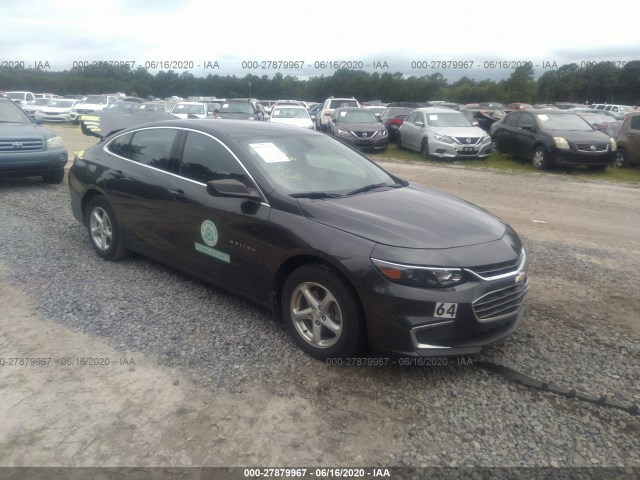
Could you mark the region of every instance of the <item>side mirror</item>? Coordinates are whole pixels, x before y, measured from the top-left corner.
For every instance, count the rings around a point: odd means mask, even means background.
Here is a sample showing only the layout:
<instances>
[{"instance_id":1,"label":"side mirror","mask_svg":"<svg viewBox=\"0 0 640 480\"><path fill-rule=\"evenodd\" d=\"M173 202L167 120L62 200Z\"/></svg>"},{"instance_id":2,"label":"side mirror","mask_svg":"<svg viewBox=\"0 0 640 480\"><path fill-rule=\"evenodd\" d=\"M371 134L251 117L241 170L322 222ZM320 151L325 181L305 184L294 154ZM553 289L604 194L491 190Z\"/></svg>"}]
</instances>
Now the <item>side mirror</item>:
<instances>
[{"instance_id":1,"label":"side mirror","mask_svg":"<svg viewBox=\"0 0 640 480\"><path fill-rule=\"evenodd\" d=\"M258 202L262 202L262 198L254 188L249 187L242 182L236 179L220 179L207 182L207 191L211 196L221 197L242 198Z\"/></svg>"}]
</instances>

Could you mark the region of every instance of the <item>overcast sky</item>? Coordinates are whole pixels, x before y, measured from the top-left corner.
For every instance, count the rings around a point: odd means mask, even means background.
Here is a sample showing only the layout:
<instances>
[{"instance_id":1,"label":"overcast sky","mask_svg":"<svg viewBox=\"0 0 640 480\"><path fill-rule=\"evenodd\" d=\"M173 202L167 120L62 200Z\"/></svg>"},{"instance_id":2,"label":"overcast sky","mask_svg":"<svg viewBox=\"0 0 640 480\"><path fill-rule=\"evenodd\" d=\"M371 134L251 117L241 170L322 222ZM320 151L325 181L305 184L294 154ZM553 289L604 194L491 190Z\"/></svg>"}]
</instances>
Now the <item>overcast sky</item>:
<instances>
[{"instance_id":1,"label":"overcast sky","mask_svg":"<svg viewBox=\"0 0 640 480\"><path fill-rule=\"evenodd\" d=\"M362 62L365 70L374 71L375 66L389 65L376 71L421 76L443 70L411 67L413 61L450 61L473 60L475 69L446 73L447 78L469 75L477 79L495 78L500 71L484 61L532 61L537 75L544 73L545 66L606 60L627 61L640 58L640 32L636 20L640 15L640 2L624 0L615 2L567 2L540 0L530 2L463 0L452 2L433 2L405 0L334 1L275 0L218 2L199 0L175 1L54 1L29 0L2 5L0 20L0 61L23 61L27 67L37 61L48 62L52 71L72 68L74 61L133 60L138 67L148 61L194 61L193 74L273 75L276 70L243 68L242 61L285 60L305 61L305 68L289 71L294 75L332 75L333 69L317 69L315 62L339 60ZM218 62L219 69L204 71L199 69L207 62Z\"/></svg>"}]
</instances>

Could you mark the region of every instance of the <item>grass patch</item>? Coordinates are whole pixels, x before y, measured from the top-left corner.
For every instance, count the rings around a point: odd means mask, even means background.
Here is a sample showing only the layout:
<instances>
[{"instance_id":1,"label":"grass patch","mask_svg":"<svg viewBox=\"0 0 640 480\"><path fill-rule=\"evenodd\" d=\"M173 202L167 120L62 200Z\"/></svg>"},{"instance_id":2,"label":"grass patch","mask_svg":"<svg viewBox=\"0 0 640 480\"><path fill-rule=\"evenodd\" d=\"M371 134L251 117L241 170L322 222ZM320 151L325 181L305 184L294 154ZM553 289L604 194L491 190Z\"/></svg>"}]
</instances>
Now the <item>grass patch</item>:
<instances>
[{"instance_id":1,"label":"grass patch","mask_svg":"<svg viewBox=\"0 0 640 480\"><path fill-rule=\"evenodd\" d=\"M460 160L442 160L432 159L426 160L417 152L406 150L399 150L396 145L392 143L385 152L371 155L372 160L381 160L419 162L428 165L444 166L451 165L466 168L486 168L507 171L540 173L557 176L564 175L574 178L578 178L602 180L617 182L627 182L640 184L640 167L615 168L609 167L603 171L594 171L584 167L557 167L547 171L541 171L532 166L530 162L494 152L487 159L481 160L464 159Z\"/></svg>"}]
</instances>

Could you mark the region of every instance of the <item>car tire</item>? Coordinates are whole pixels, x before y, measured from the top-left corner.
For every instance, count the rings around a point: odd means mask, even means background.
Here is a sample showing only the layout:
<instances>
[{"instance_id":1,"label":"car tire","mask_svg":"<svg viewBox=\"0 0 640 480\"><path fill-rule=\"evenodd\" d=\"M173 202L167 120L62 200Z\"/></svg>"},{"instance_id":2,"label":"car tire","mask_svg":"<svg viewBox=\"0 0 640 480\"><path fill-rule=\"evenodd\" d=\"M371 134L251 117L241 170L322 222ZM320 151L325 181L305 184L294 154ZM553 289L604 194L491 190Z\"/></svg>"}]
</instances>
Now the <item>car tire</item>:
<instances>
[{"instance_id":1,"label":"car tire","mask_svg":"<svg viewBox=\"0 0 640 480\"><path fill-rule=\"evenodd\" d=\"M420 153L423 158L427 160L429 159L429 148L427 138L423 139L421 144Z\"/></svg>"},{"instance_id":2,"label":"car tire","mask_svg":"<svg viewBox=\"0 0 640 480\"><path fill-rule=\"evenodd\" d=\"M492 149L494 152L501 153L501 150L499 144L497 140L492 140Z\"/></svg>"},{"instance_id":3,"label":"car tire","mask_svg":"<svg viewBox=\"0 0 640 480\"><path fill-rule=\"evenodd\" d=\"M123 257L127 255L127 250L123 247L119 227L115 215L109 203L104 197L99 195L93 198L89 203L85 211L85 224L88 231L91 244L98 255L107 260L115 260Z\"/></svg>"},{"instance_id":4,"label":"car tire","mask_svg":"<svg viewBox=\"0 0 640 480\"><path fill-rule=\"evenodd\" d=\"M42 176L43 181L50 184L58 184L62 182L64 178L64 168L59 168L53 170Z\"/></svg>"},{"instance_id":5,"label":"car tire","mask_svg":"<svg viewBox=\"0 0 640 480\"><path fill-rule=\"evenodd\" d=\"M551 165L546 151L543 147L539 146L535 148L532 160L532 164L535 168L540 169L548 169Z\"/></svg>"},{"instance_id":6,"label":"car tire","mask_svg":"<svg viewBox=\"0 0 640 480\"><path fill-rule=\"evenodd\" d=\"M615 158L613 163L612 166L616 168L623 168L628 166L629 165L628 158L628 153L624 150L618 149L616 152Z\"/></svg>"},{"instance_id":7,"label":"car tire","mask_svg":"<svg viewBox=\"0 0 640 480\"><path fill-rule=\"evenodd\" d=\"M359 353L363 344L364 326L363 318L351 287L340 275L328 266L323 264L308 264L300 267L292 272L284 283L281 296L281 301L283 317L295 341L301 349L314 358L324 360L334 357L344 358Z\"/></svg>"}]
</instances>

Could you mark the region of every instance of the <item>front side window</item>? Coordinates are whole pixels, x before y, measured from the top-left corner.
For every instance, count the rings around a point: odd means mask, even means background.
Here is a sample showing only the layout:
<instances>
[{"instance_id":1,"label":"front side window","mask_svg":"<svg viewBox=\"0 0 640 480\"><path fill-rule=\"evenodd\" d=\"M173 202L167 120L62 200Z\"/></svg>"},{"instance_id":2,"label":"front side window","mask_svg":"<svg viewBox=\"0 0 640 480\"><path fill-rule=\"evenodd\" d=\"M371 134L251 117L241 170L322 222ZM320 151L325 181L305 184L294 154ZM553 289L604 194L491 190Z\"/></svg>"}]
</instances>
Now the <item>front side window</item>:
<instances>
[{"instance_id":1,"label":"front side window","mask_svg":"<svg viewBox=\"0 0 640 480\"><path fill-rule=\"evenodd\" d=\"M246 182L246 174L243 168L231 153L219 142L208 136L195 132L189 132L187 136L183 152L180 170L180 175L191 180L203 183L214 180L221 179L235 179Z\"/></svg>"},{"instance_id":2,"label":"front side window","mask_svg":"<svg viewBox=\"0 0 640 480\"><path fill-rule=\"evenodd\" d=\"M108 150L115 154L136 162L164 170L170 172L175 172L175 162L171 161L170 155L177 133L175 129L161 128L156 128L137 131L129 134L118 137L108 144Z\"/></svg>"}]
</instances>

